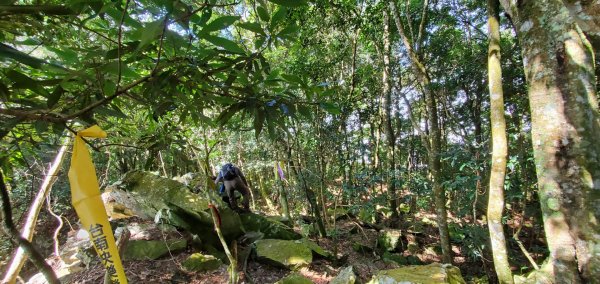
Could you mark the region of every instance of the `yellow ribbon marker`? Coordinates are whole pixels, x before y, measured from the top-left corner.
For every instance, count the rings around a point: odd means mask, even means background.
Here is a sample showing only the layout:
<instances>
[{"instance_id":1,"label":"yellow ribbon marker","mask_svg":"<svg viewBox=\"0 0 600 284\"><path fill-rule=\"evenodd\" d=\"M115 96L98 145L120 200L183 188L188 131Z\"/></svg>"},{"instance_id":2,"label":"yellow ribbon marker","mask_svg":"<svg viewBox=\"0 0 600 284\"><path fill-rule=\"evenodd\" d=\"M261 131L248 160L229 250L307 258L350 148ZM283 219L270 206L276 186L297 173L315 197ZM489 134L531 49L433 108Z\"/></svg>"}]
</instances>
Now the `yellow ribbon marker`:
<instances>
[{"instance_id":1,"label":"yellow ribbon marker","mask_svg":"<svg viewBox=\"0 0 600 284\"><path fill-rule=\"evenodd\" d=\"M80 132L78 132L75 138L70 168L68 175L71 187L72 203L84 227L88 231L91 240L102 263L105 267L113 283L118 284L125 284L127 281L115 241L100 194L95 168L93 164L88 150L82 137L104 138L108 135L99 127L95 125Z\"/></svg>"}]
</instances>

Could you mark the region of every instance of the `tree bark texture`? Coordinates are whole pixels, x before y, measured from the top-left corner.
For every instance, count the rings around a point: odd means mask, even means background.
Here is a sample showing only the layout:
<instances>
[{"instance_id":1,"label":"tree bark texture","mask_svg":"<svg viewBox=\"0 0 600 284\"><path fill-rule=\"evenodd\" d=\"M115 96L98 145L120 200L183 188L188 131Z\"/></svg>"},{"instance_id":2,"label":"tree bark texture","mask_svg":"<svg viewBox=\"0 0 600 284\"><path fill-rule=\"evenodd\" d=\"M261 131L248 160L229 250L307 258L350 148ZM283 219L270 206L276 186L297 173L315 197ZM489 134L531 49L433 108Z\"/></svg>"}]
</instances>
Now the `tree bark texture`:
<instances>
[{"instance_id":1,"label":"tree bark texture","mask_svg":"<svg viewBox=\"0 0 600 284\"><path fill-rule=\"evenodd\" d=\"M502 215L504 207L504 186L506 171L508 148L506 129L506 123L504 115L504 105L502 81L499 22L499 4L498 0L488 0L488 28L489 36L488 59L488 81L490 96L490 115L493 151L492 152L492 162L489 185L489 194L487 214L488 223L495 270L500 283L514 283L508 260L508 255L506 247L506 241L502 223Z\"/></svg>"},{"instance_id":2,"label":"tree bark texture","mask_svg":"<svg viewBox=\"0 0 600 284\"><path fill-rule=\"evenodd\" d=\"M383 74L382 78L383 82L383 94L382 94L384 110L383 122L387 141L387 167L385 170L388 174L387 184L388 197L393 220L397 220L399 216L397 208L398 207L396 194L395 179L395 137L394 130L392 126L392 116L391 112L392 106L392 102L390 78L390 44L389 21L389 15L387 9L384 9L383 46Z\"/></svg>"},{"instance_id":3,"label":"tree bark texture","mask_svg":"<svg viewBox=\"0 0 600 284\"><path fill-rule=\"evenodd\" d=\"M501 4L512 19L522 48L523 62L529 89L529 99L532 118L532 139L543 219L556 283L600 283L600 198L600 145L597 140L600 135L598 105L594 73L593 52L566 6L559 0L537 1L517 1L501 0Z\"/></svg>"}]
</instances>

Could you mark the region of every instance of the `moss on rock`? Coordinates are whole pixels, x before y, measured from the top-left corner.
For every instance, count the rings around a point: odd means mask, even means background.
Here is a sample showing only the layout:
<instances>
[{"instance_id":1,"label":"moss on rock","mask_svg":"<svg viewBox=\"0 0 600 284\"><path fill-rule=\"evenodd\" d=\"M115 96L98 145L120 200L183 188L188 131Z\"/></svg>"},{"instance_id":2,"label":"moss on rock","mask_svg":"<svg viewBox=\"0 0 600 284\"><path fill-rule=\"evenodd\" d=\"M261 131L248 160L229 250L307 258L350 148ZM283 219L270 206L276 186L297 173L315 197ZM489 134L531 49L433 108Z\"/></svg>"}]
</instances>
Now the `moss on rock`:
<instances>
[{"instance_id":1,"label":"moss on rock","mask_svg":"<svg viewBox=\"0 0 600 284\"><path fill-rule=\"evenodd\" d=\"M200 272L216 270L223 264L221 260L211 255L204 255L200 253L194 253L187 258L181 265L188 271Z\"/></svg>"},{"instance_id":2,"label":"moss on rock","mask_svg":"<svg viewBox=\"0 0 600 284\"><path fill-rule=\"evenodd\" d=\"M436 284L464 284L466 283L462 277L460 270L458 268L451 265L444 265L437 263L421 266L407 266L396 269L379 271L368 284L407 283Z\"/></svg>"},{"instance_id":3,"label":"moss on rock","mask_svg":"<svg viewBox=\"0 0 600 284\"><path fill-rule=\"evenodd\" d=\"M289 268L293 268L311 263L312 261L312 250L301 241L282 240L270 239L263 239L255 242L256 246L256 253L259 259L270 264Z\"/></svg>"}]
</instances>

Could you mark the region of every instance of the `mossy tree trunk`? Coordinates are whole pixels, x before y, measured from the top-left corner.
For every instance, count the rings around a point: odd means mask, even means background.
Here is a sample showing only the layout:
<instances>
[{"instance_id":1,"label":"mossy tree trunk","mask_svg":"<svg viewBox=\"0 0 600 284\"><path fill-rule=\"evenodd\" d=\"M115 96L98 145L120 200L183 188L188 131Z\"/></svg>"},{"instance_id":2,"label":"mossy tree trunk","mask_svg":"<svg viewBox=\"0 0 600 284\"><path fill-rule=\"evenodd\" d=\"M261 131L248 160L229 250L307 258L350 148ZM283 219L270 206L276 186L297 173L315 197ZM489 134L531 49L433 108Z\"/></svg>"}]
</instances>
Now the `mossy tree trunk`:
<instances>
[{"instance_id":1,"label":"mossy tree trunk","mask_svg":"<svg viewBox=\"0 0 600 284\"><path fill-rule=\"evenodd\" d=\"M500 57L499 7L499 0L487 0L488 12L488 28L489 36L488 59L488 81L490 97L490 117L493 149L492 154L492 162L489 185L489 192L487 216L495 270L500 283L514 283L508 259L505 236L502 223L502 215L504 207L504 186L506 171L508 146L507 142L506 125L504 114L504 105L502 83L502 75Z\"/></svg>"},{"instance_id":2,"label":"mossy tree trunk","mask_svg":"<svg viewBox=\"0 0 600 284\"><path fill-rule=\"evenodd\" d=\"M545 230L556 283L599 283L600 267L600 176L600 145L597 140L600 135L598 105L594 73L593 52L587 40L561 0L535 1L517 1L501 0L501 4L512 19L522 48L523 61L529 92L529 99L532 118L532 139L541 206Z\"/></svg>"}]
</instances>

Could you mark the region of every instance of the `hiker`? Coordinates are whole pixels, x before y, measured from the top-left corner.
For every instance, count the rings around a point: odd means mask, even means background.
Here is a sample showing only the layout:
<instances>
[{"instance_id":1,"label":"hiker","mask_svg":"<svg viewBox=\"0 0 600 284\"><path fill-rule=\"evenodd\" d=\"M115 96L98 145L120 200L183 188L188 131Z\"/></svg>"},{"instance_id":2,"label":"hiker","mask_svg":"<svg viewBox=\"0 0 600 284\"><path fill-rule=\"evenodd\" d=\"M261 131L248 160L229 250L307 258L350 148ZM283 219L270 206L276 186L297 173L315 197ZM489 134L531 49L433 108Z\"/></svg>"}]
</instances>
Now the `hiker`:
<instances>
[{"instance_id":1,"label":"hiker","mask_svg":"<svg viewBox=\"0 0 600 284\"><path fill-rule=\"evenodd\" d=\"M218 176L215 181L215 185L222 181L223 183L223 188L229 200L228 204L232 209L236 211L240 210L237 204L237 201L234 194L236 190L242 194L243 198L242 204L243 206L243 211L250 212L249 204L250 198L250 193L249 189L248 184L245 177L239 168L230 163L226 163L221 169Z\"/></svg>"}]
</instances>

